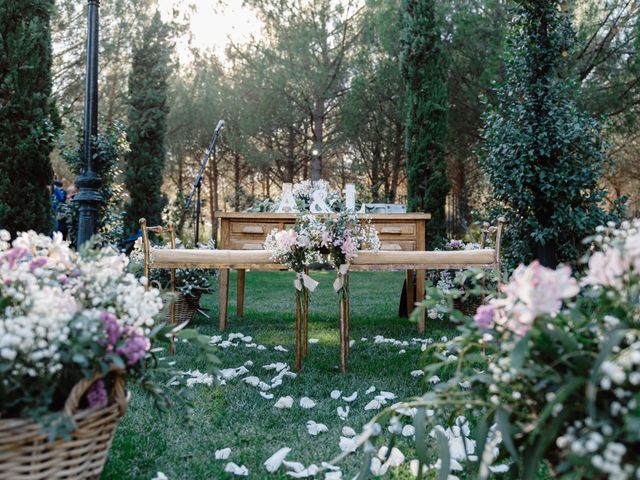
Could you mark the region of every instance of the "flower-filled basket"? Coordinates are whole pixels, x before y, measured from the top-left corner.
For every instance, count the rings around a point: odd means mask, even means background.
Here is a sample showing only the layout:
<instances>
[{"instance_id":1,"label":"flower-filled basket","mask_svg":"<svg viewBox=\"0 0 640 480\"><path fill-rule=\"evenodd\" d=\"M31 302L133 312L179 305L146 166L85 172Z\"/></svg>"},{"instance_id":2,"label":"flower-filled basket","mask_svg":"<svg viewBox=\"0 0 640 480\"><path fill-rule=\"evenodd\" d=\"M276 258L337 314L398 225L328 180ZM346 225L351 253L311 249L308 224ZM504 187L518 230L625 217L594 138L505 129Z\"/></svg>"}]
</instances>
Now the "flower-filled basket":
<instances>
[{"instance_id":1,"label":"flower-filled basket","mask_svg":"<svg viewBox=\"0 0 640 480\"><path fill-rule=\"evenodd\" d=\"M72 389L64 405L64 413L75 427L68 437L50 441L41 424L29 419L0 419L0 479L5 480L26 479L69 480L100 478L119 421L126 411L128 404L125 389L125 377L122 371L115 369L109 374L111 384L111 394L106 405L92 408L82 407L87 401L83 399L95 382L104 381L102 375L98 374L91 380L81 379Z\"/></svg>"},{"instance_id":2,"label":"flower-filled basket","mask_svg":"<svg viewBox=\"0 0 640 480\"><path fill-rule=\"evenodd\" d=\"M8 232L0 230L0 480L88 479L100 477L119 420L127 408L125 381L154 397L156 406L161 409L188 404L188 398L181 387L187 381L167 358L166 351L174 335L196 344L211 365L216 361L206 337L156 320L162 306L159 290L149 287L147 277L137 278L127 271L128 258L114 251L91 244L77 253L71 250L60 234L54 234L53 238L31 232L20 234L12 241Z\"/></svg>"}]
</instances>

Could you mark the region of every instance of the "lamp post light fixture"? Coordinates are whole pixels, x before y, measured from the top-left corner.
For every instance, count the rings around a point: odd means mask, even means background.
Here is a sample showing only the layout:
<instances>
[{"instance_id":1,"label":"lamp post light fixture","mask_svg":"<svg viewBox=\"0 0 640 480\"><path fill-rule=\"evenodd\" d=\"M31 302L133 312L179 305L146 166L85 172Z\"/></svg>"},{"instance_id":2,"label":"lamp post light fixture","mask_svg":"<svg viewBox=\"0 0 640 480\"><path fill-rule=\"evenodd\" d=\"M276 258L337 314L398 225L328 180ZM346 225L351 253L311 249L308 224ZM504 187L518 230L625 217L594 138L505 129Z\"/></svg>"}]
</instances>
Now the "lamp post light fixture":
<instances>
[{"instance_id":1,"label":"lamp post light fixture","mask_svg":"<svg viewBox=\"0 0 640 480\"><path fill-rule=\"evenodd\" d=\"M83 131L83 144L81 156L82 164L82 173L77 177L75 182L80 192L73 198L79 208L79 216L77 238L77 245L78 249L97 232L98 208L103 201L100 191L102 181L95 171L94 156L94 147L92 140L97 136L98 118L98 66L99 32L99 0L88 0L88 27L86 73Z\"/></svg>"}]
</instances>

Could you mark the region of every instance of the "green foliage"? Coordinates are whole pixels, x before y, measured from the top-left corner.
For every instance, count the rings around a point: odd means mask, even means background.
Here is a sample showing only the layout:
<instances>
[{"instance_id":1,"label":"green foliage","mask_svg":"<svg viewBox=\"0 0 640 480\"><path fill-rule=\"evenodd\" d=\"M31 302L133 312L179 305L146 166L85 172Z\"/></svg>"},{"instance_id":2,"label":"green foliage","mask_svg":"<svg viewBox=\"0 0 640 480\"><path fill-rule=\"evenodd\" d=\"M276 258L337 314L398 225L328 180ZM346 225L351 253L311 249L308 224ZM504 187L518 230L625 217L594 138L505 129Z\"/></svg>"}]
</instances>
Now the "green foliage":
<instances>
[{"instance_id":1,"label":"green foliage","mask_svg":"<svg viewBox=\"0 0 640 480\"><path fill-rule=\"evenodd\" d=\"M428 230L428 243L432 246L445 232L445 198L450 189L445 156L448 104L446 80L446 60L442 47L436 21L434 1L404 0L404 28L402 40L403 49L401 58L402 72L405 80L407 117L405 130L408 200L408 211L430 212L432 216Z\"/></svg>"},{"instance_id":2,"label":"green foliage","mask_svg":"<svg viewBox=\"0 0 640 480\"><path fill-rule=\"evenodd\" d=\"M134 50L132 70L129 79L129 103L127 132L130 145L125 174L125 182L130 198L126 211L125 222L126 228L131 231L137 231L139 218L146 217L150 225L160 224L162 211L167 202L166 196L161 192L163 180L162 176L165 160L165 150L166 118L169 110L167 102L167 91L172 47L167 38L171 29L161 21L160 14L156 13L149 26L145 29Z\"/></svg>"},{"instance_id":3,"label":"green foliage","mask_svg":"<svg viewBox=\"0 0 640 480\"><path fill-rule=\"evenodd\" d=\"M575 39L568 15L561 13L557 0L534 1L520 0L509 38L509 50L506 60L506 81L498 91L498 106L486 116L484 135L486 143L481 162L491 186L494 198L508 222L505 254L511 266L537 258L546 265L575 261L583 249L579 240L608 219L601 206L605 193L598 183L605 162L604 147L600 128L595 120L578 109L574 100L575 83L566 58L572 56Z\"/></svg>"},{"instance_id":4,"label":"green foliage","mask_svg":"<svg viewBox=\"0 0 640 480\"><path fill-rule=\"evenodd\" d=\"M50 98L51 90L51 59L50 20L52 0L29 0L19 2L9 1L0 3L0 225L13 233L32 229L44 233L50 233L52 229L52 207L48 191L54 177L49 155L53 147L59 123L54 103Z\"/></svg>"}]
</instances>

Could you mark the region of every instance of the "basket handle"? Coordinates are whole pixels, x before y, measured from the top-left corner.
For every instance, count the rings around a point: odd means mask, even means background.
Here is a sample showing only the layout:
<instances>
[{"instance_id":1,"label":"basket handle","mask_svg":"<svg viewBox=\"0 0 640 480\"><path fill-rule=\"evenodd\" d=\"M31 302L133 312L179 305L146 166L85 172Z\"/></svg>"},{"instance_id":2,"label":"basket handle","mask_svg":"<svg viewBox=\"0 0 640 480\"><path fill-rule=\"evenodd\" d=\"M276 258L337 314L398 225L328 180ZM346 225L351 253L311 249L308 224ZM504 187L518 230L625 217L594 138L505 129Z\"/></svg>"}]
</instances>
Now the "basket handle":
<instances>
[{"instance_id":1,"label":"basket handle","mask_svg":"<svg viewBox=\"0 0 640 480\"><path fill-rule=\"evenodd\" d=\"M83 378L73 387L65 403L64 410L68 416L72 416L77 410L81 400L87 391L94 382L105 376L97 372L92 379ZM115 372L116 374L112 394L114 401L118 404L120 416L124 415L127 409L128 404L126 399L124 370L112 365L107 373Z\"/></svg>"}]
</instances>

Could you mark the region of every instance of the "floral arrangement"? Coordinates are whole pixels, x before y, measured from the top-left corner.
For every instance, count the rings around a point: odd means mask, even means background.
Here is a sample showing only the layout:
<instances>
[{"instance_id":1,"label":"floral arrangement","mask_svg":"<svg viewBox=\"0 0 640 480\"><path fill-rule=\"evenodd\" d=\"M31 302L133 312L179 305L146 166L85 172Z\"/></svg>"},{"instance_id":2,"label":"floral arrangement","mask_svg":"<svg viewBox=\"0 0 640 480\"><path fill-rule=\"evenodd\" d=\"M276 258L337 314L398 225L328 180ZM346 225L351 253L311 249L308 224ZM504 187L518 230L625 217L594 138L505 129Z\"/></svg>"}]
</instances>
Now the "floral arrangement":
<instances>
[{"instance_id":1,"label":"floral arrangement","mask_svg":"<svg viewBox=\"0 0 640 480\"><path fill-rule=\"evenodd\" d=\"M366 249L377 251L381 245L376 231L367 217L347 212L341 212L334 215L303 215L298 218L294 229L283 231L275 229L267 236L264 245L265 250L271 252L271 259L275 262L282 263L297 272L303 272L311 263L318 263L326 259L337 269L340 275L344 275L351 259L357 256L359 250Z\"/></svg>"},{"instance_id":2,"label":"floral arrangement","mask_svg":"<svg viewBox=\"0 0 640 480\"><path fill-rule=\"evenodd\" d=\"M318 180L314 182L307 180L306 180L293 184L292 192L298 208L300 212L309 212L314 193L318 190L324 192L325 201L328 207L333 211L340 211L342 204L342 198L339 192L330 190L328 181L322 180Z\"/></svg>"},{"instance_id":3,"label":"floral arrangement","mask_svg":"<svg viewBox=\"0 0 640 480\"><path fill-rule=\"evenodd\" d=\"M443 448L438 448L439 459L429 458L426 435L416 435L416 446L422 470L440 469L440 478L447 478L447 472L466 470L469 478L486 479L494 469L511 474L510 478L536 479L543 462L554 477L578 479L640 479L640 462L637 454L640 450L640 379L640 220L598 228L596 235L586 240L593 245L584 277L575 278L568 266L549 270L537 262L516 268L507 284L463 326L455 339L427 347L425 377L432 383L423 397L382 414L371 422L400 415L401 408L414 407L416 431L425 431L429 422L448 421L462 415L474 419L475 435L465 434L469 438L462 455L454 456L450 437L448 449L442 428L431 431ZM443 299L429 298L423 308ZM367 444L365 434L359 444ZM451 313L462 318L460 311Z\"/></svg>"},{"instance_id":4,"label":"floral arrangement","mask_svg":"<svg viewBox=\"0 0 640 480\"><path fill-rule=\"evenodd\" d=\"M84 248L78 253L72 251L59 233L51 238L31 232L19 234L12 242L8 232L0 230L0 417L30 418L50 425L49 416L60 411L72 387L82 378L90 379L98 372L105 374L114 367L155 396L157 405L162 408L172 403L173 393L164 388L171 377L182 385L182 376L164 359L162 344L169 342L168 336L174 333L197 344L211 361L215 361L207 339L191 331L178 333L167 326L157 325L155 319L162 306L157 289L145 289L146 278L138 279L127 271L127 257L107 248ZM91 408L105 405L108 398L108 384L99 380L93 384L86 397L86 406ZM63 421L53 429L64 432Z\"/></svg>"}]
</instances>

